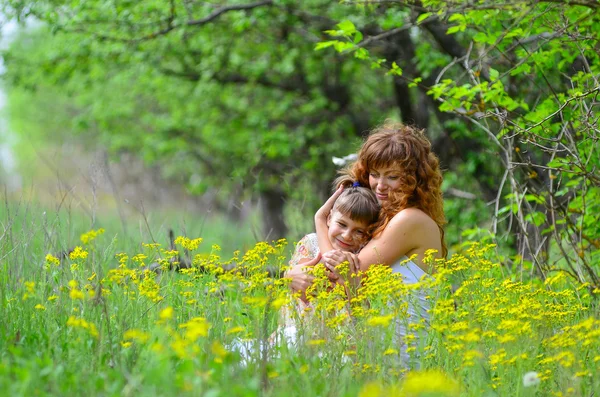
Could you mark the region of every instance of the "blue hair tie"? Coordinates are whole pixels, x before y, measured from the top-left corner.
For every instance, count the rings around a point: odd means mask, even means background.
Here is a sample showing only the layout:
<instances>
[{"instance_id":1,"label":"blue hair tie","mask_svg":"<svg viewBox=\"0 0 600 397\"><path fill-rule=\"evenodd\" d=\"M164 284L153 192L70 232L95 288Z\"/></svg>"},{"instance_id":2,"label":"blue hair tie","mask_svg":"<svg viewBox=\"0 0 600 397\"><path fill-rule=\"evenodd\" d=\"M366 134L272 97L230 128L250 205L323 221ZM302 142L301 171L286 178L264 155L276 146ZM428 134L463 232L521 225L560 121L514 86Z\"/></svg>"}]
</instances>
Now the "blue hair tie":
<instances>
[{"instance_id":1,"label":"blue hair tie","mask_svg":"<svg viewBox=\"0 0 600 397\"><path fill-rule=\"evenodd\" d=\"M352 187L359 187L361 186L359 182L357 181L353 183Z\"/></svg>"}]
</instances>

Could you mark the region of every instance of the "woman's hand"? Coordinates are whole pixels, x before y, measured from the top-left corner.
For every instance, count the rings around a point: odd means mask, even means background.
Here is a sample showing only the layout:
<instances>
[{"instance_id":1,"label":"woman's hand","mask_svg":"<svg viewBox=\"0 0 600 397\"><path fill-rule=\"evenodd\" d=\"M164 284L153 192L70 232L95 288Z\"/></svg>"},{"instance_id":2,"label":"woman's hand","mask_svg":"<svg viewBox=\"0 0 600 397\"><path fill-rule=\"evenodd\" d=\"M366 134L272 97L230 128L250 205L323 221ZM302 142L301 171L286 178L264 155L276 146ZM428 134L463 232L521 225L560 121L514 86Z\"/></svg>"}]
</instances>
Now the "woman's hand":
<instances>
[{"instance_id":1,"label":"woman's hand","mask_svg":"<svg viewBox=\"0 0 600 397\"><path fill-rule=\"evenodd\" d=\"M315 258L306 262L302 262L292 268L286 272L285 277L291 279L290 287L294 293L298 292L301 294L300 299L307 303L306 294L306 289L312 285L314 279L313 275L308 273L307 270L313 267L320 262L321 256L319 253Z\"/></svg>"}]
</instances>

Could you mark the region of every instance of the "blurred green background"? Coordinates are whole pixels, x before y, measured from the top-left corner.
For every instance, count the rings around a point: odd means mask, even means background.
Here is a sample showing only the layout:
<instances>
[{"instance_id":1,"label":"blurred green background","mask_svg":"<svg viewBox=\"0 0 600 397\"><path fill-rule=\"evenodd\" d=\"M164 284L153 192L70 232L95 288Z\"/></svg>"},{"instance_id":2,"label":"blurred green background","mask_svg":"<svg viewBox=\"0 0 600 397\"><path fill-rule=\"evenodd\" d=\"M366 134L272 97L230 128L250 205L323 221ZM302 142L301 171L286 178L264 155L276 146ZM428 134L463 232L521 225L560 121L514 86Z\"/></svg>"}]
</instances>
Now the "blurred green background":
<instances>
[{"instance_id":1,"label":"blurred green background","mask_svg":"<svg viewBox=\"0 0 600 397\"><path fill-rule=\"evenodd\" d=\"M93 1L79 2L55 1L2 1L2 53L1 178L7 202L34 204L45 210L68 209L84 217L90 228L109 224L127 234L149 221L165 236L168 229L231 242L231 250L258 241L287 237L295 241L313 229L313 213L328 195L337 170L331 159L354 153L368 131L389 118L425 128L444 171L446 238L452 252L469 240L499 243L501 257L508 265L535 265L542 274L554 266L583 268L597 265L600 237L593 227L598 217L597 131L593 114L598 72L598 15L593 6L523 3L520 9L490 2L485 8L435 1L420 4L269 0L214 3L187 1Z\"/></svg>"}]
</instances>

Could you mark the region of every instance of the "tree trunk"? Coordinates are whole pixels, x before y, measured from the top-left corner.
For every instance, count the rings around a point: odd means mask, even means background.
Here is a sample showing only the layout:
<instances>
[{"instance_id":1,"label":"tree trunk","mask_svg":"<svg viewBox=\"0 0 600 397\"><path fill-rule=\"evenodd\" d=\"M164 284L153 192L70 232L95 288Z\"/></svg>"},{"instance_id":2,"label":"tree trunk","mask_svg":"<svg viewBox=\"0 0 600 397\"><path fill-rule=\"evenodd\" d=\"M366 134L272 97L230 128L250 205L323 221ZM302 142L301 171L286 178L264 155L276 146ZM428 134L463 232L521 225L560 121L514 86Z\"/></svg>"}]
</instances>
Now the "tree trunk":
<instances>
[{"instance_id":1,"label":"tree trunk","mask_svg":"<svg viewBox=\"0 0 600 397\"><path fill-rule=\"evenodd\" d=\"M271 188L260 193L260 207L262 212L263 222L263 238L268 241L286 237L287 235L288 229L284 219L284 208L287 196L280 188Z\"/></svg>"},{"instance_id":2,"label":"tree trunk","mask_svg":"<svg viewBox=\"0 0 600 397\"><path fill-rule=\"evenodd\" d=\"M427 129L429 126L429 116L428 101L418 92L409 88L407 79L398 76L394 76L393 84L396 103L400 111L401 119L405 124L414 125L420 128ZM385 55L390 62L397 61L404 69L403 74L412 78L419 76L414 61L416 57L415 47L408 30L398 33L394 38L389 40Z\"/></svg>"}]
</instances>

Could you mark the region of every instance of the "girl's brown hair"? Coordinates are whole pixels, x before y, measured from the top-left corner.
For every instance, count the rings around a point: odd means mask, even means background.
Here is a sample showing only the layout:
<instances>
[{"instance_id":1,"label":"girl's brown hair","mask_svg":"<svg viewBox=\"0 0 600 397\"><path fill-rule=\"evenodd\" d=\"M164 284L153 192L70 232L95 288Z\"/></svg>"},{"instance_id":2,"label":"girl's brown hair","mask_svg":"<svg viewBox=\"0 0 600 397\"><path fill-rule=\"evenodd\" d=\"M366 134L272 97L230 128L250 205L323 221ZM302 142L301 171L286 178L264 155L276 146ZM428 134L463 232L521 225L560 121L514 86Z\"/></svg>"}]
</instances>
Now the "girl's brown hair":
<instances>
[{"instance_id":1,"label":"girl's brown hair","mask_svg":"<svg viewBox=\"0 0 600 397\"><path fill-rule=\"evenodd\" d=\"M369 174L372 169L395 167L400 170L400 188L396 191L388 193L389 199L381 209L380 221L373 235L380 235L394 215L406 208L417 208L424 212L436 222L440 230L442 243L442 256L447 256L447 248L445 244L443 226L446 222L443 207L443 200L441 187L442 177L437 156L431 152L431 144L424 134L424 130L394 122L386 121L383 125L374 129L361 147L356 161L347 168L341 171L341 175L336 181L337 186L342 181L350 178L356 180L363 186L369 186Z\"/></svg>"},{"instance_id":2,"label":"girl's brown hair","mask_svg":"<svg viewBox=\"0 0 600 397\"><path fill-rule=\"evenodd\" d=\"M368 226L367 233L370 236L378 222L381 208L374 193L371 189L359 186L353 186L354 182L349 177L339 178L339 185L343 185L345 189L335 202L332 211L338 211L342 214L349 216L354 221L359 222Z\"/></svg>"}]
</instances>

